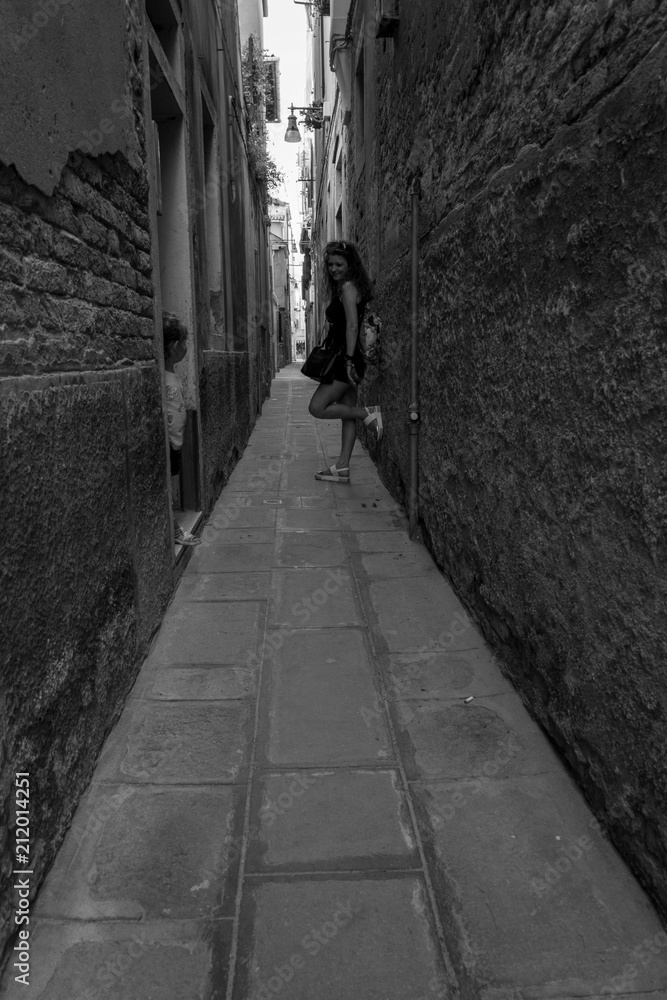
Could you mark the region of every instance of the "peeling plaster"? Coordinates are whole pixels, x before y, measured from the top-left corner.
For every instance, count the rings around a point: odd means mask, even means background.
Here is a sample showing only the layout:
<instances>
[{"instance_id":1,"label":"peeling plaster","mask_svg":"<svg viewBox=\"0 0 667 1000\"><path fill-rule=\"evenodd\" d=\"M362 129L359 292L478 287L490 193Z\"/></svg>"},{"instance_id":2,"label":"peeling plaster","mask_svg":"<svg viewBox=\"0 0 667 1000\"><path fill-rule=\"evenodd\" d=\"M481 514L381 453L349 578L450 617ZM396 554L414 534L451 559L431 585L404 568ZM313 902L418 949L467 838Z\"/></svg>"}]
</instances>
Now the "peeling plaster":
<instances>
[{"instance_id":1,"label":"peeling plaster","mask_svg":"<svg viewBox=\"0 0 667 1000\"><path fill-rule=\"evenodd\" d=\"M128 73L129 63L126 0L43 0L26 3L15 0L0 0L0 62L3 72L3 99L0 105L0 160L14 167L24 180L51 196L71 151L78 149L93 156L121 151L132 166L141 166Z\"/></svg>"}]
</instances>

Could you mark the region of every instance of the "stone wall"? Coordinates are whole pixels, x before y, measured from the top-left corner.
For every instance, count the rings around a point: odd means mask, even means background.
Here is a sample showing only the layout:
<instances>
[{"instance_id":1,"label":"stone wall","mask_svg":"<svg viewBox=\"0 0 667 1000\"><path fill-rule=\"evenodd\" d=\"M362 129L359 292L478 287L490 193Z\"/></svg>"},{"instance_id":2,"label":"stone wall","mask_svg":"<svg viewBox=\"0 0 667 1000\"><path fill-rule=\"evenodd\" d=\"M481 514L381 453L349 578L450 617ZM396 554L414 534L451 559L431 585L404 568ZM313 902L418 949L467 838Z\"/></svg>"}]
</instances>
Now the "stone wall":
<instances>
[{"instance_id":1,"label":"stone wall","mask_svg":"<svg viewBox=\"0 0 667 1000\"><path fill-rule=\"evenodd\" d=\"M11 898L8 879L13 851L11 793L14 770L31 772L32 885L36 887L62 839L80 794L88 782L105 734L116 719L172 588L160 372L153 356L152 290L147 224L144 212L145 180L122 160L109 155L94 162L74 153L51 198L26 185L11 168L0 167L2 352L0 469L4 535L1 598L3 632L0 686L3 692L2 876L0 937L6 939Z\"/></svg>"},{"instance_id":2,"label":"stone wall","mask_svg":"<svg viewBox=\"0 0 667 1000\"><path fill-rule=\"evenodd\" d=\"M424 531L436 558L476 616L527 703L561 750L616 843L666 912L667 906L667 758L664 752L667 708L665 594L665 266L667 262L667 134L664 129L667 68L667 8L655 0L469 3L418 0L402 6L397 38L374 44L376 119L365 124L375 157L352 195L353 238L368 245L368 215L380 219L377 308L384 319L384 365L368 384L365 398L382 399L388 433L378 456L383 475L398 497L407 490L407 426L410 319L410 178L416 167L422 170L420 346L421 439L420 500ZM354 151L354 113L349 148Z\"/></svg>"},{"instance_id":3,"label":"stone wall","mask_svg":"<svg viewBox=\"0 0 667 1000\"><path fill-rule=\"evenodd\" d=\"M211 510L238 459L242 454L256 420L257 412L256 362L247 352L204 352L205 363L200 376L200 396L203 439L202 443L205 475L203 507L207 514Z\"/></svg>"},{"instance_id":4,"label":"stone wall","mask_svg":"<svg viewBox=\"0 0 667 1000\"><path fill-rule=\"evenodd\" d=\"M117 717L173 588L161 378L154 347L152 268L142 118L143 100L140 5L119 0L100 6L89 0L52 1L32 11L10 10L2 42L4 97L0 118L0 488L3 501L0 670L0 950L14 930L11 874L14 851L13 779L15 771L30 772L31 887L34 893L58 848L107 733ZM78 70L61 75L65 53Z\"/></svg>"}]
</instances>

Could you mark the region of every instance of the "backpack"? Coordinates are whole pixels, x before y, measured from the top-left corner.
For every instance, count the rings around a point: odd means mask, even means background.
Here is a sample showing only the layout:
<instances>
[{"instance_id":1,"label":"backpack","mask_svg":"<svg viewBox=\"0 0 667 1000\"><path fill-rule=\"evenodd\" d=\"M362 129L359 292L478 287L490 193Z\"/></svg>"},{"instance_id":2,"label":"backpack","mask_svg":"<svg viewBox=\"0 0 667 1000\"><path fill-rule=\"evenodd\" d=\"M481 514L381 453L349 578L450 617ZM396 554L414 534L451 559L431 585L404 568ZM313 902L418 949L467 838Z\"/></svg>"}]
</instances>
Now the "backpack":
<instances>
[{"instance_id":1,"label":"backpack","mask_svg":"<svg viewBox=\"0 0 667 1000\"><path fill-rule=\"evenodd\" d=\"M376 313L370 311L365 313L361 328L359 332L359 345L362 356L365 362L372 365L376 365L379 363L380 355L381 320Z\"/></svg>"}]
</instances>

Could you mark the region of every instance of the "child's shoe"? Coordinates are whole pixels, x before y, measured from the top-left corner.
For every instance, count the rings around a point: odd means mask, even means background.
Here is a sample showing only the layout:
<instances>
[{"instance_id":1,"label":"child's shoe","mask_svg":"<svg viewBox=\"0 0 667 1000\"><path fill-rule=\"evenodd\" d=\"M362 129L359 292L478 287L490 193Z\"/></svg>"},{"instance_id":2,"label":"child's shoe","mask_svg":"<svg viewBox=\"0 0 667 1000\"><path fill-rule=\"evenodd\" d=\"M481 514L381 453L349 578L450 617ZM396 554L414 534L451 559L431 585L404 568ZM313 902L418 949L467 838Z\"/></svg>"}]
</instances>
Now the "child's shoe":
<instances>
[{"instance_id":1,"label":"child's shoe","mask_svg":"<svg viewBox=\"0 0 667 1000\"><path fill-rule=\"evenodd\" d=\"M189 546L195 546L201 544L202 539L192 534L188 530L183 530L179 524L175 522L174 529L175 543L177 544Z\"/></svg>"}]
</instances>

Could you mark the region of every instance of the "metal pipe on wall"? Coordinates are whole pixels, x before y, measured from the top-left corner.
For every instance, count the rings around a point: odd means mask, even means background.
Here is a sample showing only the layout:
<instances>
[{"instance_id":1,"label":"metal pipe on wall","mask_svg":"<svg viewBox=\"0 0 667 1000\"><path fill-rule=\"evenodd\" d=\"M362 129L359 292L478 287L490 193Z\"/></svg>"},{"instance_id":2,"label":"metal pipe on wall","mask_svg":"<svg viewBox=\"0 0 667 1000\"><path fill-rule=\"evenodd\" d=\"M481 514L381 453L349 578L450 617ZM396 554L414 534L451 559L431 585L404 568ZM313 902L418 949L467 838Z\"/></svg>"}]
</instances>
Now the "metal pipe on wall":
<instances>
[{"instance_id":1,"label":"metal pipe on wall","mask_svg":"<svg viewBox=\"0 0 667 1000\"><path fill-rule=\"evenodd\" d=\"M413 179L411 187L411 209L412 219L411 248L411 352L410 375L409 432L409 494L408 498L409 532L410 539L414 539L417 533L419 513L418 495L419 485L418 460L419 456L419 426L420 420L418 390L418 326L419 294L419 202L421 195L420 174L418 170Z\"/></svg>"}]
</instances>

